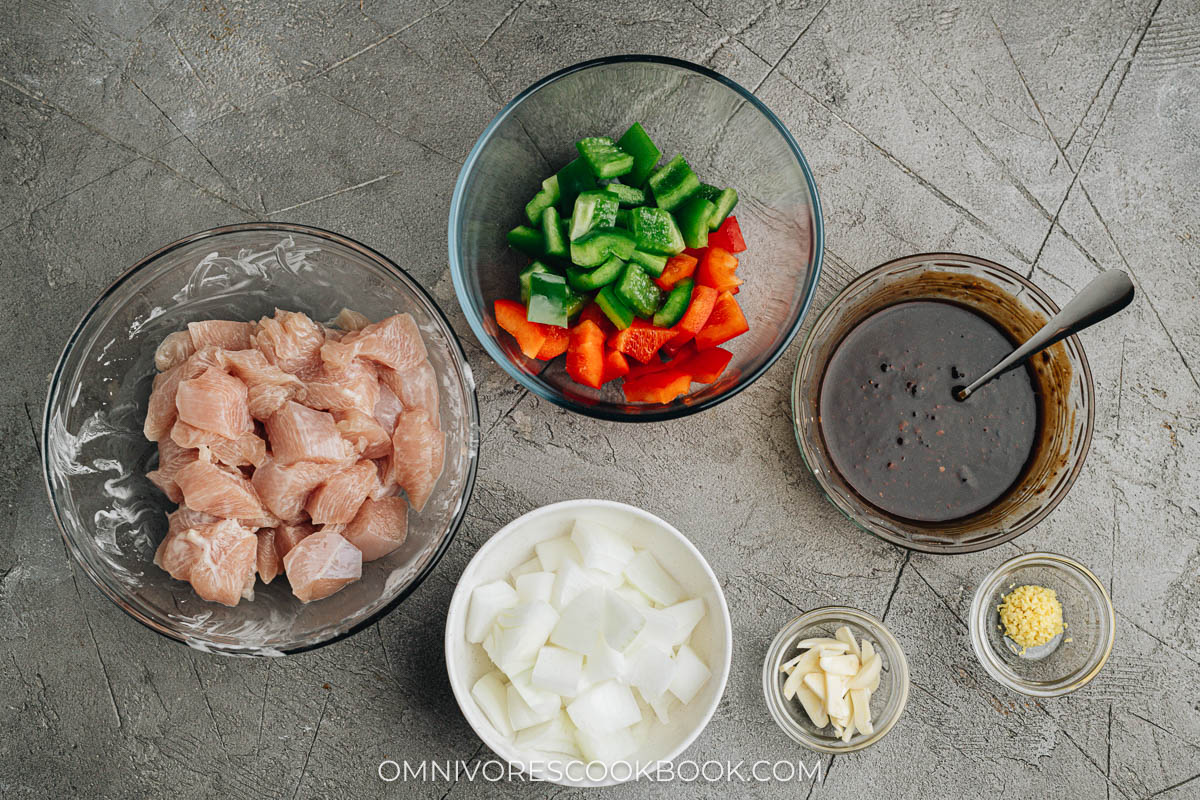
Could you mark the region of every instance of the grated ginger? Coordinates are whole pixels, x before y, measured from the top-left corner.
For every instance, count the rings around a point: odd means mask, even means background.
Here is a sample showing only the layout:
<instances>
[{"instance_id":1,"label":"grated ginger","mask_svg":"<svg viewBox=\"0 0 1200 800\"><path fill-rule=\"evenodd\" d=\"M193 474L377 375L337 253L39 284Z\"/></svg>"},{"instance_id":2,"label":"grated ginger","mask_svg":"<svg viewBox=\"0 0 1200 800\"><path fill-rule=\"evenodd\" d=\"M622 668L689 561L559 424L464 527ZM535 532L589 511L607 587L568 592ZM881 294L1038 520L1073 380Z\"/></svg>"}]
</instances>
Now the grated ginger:
<instances>
[{"instance_id":1,"label":"grated ginger","mask_svg":"<svg viewBox=\"0 0 1200 800\"><path fill-rule=\"evenodd\" d=\"M997 608L1007 636L1022 648L1021 655L1029 648L1045 644L1064 631L1062 608L1054 590L1034 585L1023 585L1000 597L1004 601Z\"/></svg>"}]
</instances>

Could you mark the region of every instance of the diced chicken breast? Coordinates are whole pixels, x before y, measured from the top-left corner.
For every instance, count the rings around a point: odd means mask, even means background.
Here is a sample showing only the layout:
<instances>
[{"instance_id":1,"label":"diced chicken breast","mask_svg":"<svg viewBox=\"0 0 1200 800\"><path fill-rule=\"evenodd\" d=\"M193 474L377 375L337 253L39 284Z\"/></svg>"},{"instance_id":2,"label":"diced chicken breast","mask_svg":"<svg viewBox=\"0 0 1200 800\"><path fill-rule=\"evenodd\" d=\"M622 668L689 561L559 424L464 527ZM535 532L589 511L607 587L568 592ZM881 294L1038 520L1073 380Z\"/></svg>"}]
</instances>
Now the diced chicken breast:
<instances>
[{"instance_id":1,"label":"diced chicken breast","mask_svg":"<svg viewBox=\"0 0 1200 800\"><path fill-rule=\"evenodd\" d=\"M397 396L386 384L381 382L379 399L376 404L373 414L382 427L391 435L394 430L397 417L405 409Z\"/></svg>"},{"instance_id":2,"label":"diced chicken breast","mask_svg":"<svg viewBox=\"0 0 1200 800\"><path fill-rule=\"evenodd\" d=\"M354 518L342 532L342 536L362 552L364 561L370 561L386 556L402 545L406 539L408 505L402 497L387 497L378 500L366 499Z\"/></svg>"},{"instance_id":3,"label":"diced chicken breast","mask_svg":"<svg viewBox=\"0 0 1200 800\"><path fill-rule=\"evenodd\" d=\"M253 420L249 412L246 385L236 378L220 370L211 367L198 377L180 381L176 394L176 409L180 420L199 429L213 432L230 439L236 439L242 435L253 431Z\"/></svg>"},{"instance_id":4,"label":"diced chicken breast","mask_svg":"<svg viewBox=\"0 0 1200 800\"><path fill-rule=\"evenodd\" d=\"M400 371L410 369L426 358L427 352L415 320L408 314L397 314L348 334L339 342L328 342L321 350L321 358L334 368L344 368L357 356Z\"/></svg>"},{"instance_id":5,"label":"diced chicken breast","mask_svg":"<svg viewBox=\"0 0 1200 800\"><path fill-rule=\"evenodd\" d=\"M198 459L186 465L176 472L175 480L184 497L184 502L189 508L225 518L251 518L264 516L266 512L249 480L235 470L230 470Z\"/></svg>"},{"instance_id":6,"label":"diced chicken breast","mask_svg":"<svg viewBox=\"0 0 1200 800\"><path fill-rule=\"evenodd\" d=\"M164 372L182 363L196 351L190 334L186 329L168 334L159 345L155 353L155 366L160 372Z\"/></svg>"},{"instance_id":7,"label":"diced chicken breast","mask_svg":"<svg viewBox=\"0 0 1200 800\"><path fill-rule=\"evenodd\" d=\"M299 522L295 524L284 523L275 527L274 545L281 560L297 544L305 538L316 532L315 526L307 522Z\"/></svg>"},{"instance_id":8,"label":"diced chicken breast","mask_svg":"<svg viewBox=\"0 0 1200 800\"><path fill-rule=\"evenodd\" d=\"M354 465L331 476L310 494L305 507L315 525L348 523L353 519L366 498L378 488L379 480L375 464L368 460L361 460Z\"/></svg>"},{"instance_id":9,"label":"diced chicken breast","mask_svg":"<svg viewBox=\"0 0 1200 800\"><path fill-rule=\"evenodd\" d=\"M282 558L278 552L275 542L276 532L274 528L262 528L256 532L257 539L256 568L259 576L263 582L268 584L283 571Z\"/></svg>"},{"instance_id":10,"label":"diced chicken breast","mask_svg":"<svg viewBox=\"0 0 1200 800\"><path fill-rule=\"evenodd\" d=\"M334 326L345 332L349 332L359 330L371 324L369 319L364 315L359 312L343 307L332 322Z\"/></svg>"},{"instance_id":11,"label":"diced chicken breast","mask_svg":"<svg viewBox=\"0 0 1200 800\"><path fill-rule=\"evenodd\" d=\"M257 420L264 421L268 419L282 407L285 402L294 398L299 392L287 386L267 384L261 384L248 388L248 408L252 417Z\"/></svg>"},{"instance_id":12,"label":"diced chicken breast","mask_svg":"<svg viewBox=\"0 0 1200 800\"><path fill-rule=\"evenodd\" d=\"M343 440L332 415L326 412L311 409L294 401L288 401L266 421L266 429L274 458L280 463L285 465L303 461L330 463L345 460L354 450Z\"/></svg>"},{"instance_id":13,"label":"diced chicken breast","mask_svg":"<svg viewBox=\"0 0 1200 800\"><path fill-rule=\"evenodd\" d=\"M228 371L240 379L249 387L266 384L293 387L298 391L303 385L300 379L269 362L263 353L257 348L225 352L224 358Z\"/></svg>"},{"instance_id":14,"label":"diced chicken breast","mask_svg":"<svg viewBox=\"0 0 1200 800\"><path fill-rule=\"evenodd\" d=\"M303 375L318 370L321 364L320 350L325 340L324 328L302 313L277 310L274 317L260 319L254 338L254 345L264 354L268 361L288 373Z\"/></svg>"},{"instance_id":15,"label":"diced chicken breast","mask_svg":"<svg viewBox=\"0 0 1200 800\"><path fill-rule=\"evenodd\" d=\"M359 359L355 359L343 368L335 369L326 364L320 371L318 376L304 384L303 404L311 408L329 410L357 409L368 414L373 413L379 394L379 380L373 366Z\"/></svg>"},{"instance_id":16,"label":"diced chicken breast","mask_svg":"<svg viewBox=\"0 0 1200 800\"><path fill-rule=\"evenodd\" d=\"M212 346L227 350L244 350L252 347L251 337L255 327L253 323L247 322L223 320L206 320L188 323L188 330L193 346L197 350L208 346Z\"/></svg>"},{"instance_id":17,"label":"diced chicken breast","mask_svg":"<svg viewBox=\"0 0 1200 800\"><path fill-rule=\"evenodd\" d=\"M389 388L397 397L405 410L421 410L426 412L436 426L440 418L439 401L439 392L436 374L428 360L423 360L415 366L400 373L385 367L379 367L379 379L381 384Z\"/></svg>"},{"instance_id":18,"label":"diced chicken breast","mask_svg":"<svg viewBox=\"0 0 1200 800\"><path fill-rule=\"evenodd\" d=\"M283 559L284 567L294 595L304 603L325 598L338 591L349 583L359 579L362 572L362 553L339 534L321 531L306 537L293 547Z\"/></svg>"},{"instance_id":19,"label":"diced chicken breast","mask_svg":"<svg viewBox=\"0 0 1200 800\"><path fill-rule=\"evenodd\" d=\"M342 463L332 463L298 462L288 465L281 464L269 456L264 463L255 470L251 482L259 497L269 511L284 522L294 522L301 519L304 506L312 490L346 465Z\"/></svg>"},{"instance_id":20,"label":"diced chicken breast","mask_svg":"<svg viewBox=\"0 0 1200 800\"><path fill-rule=\"evenodd\" d=\"M445 436L424 411L404 411L397 419L396 427L392 437L393 449L390 465L390 473L385 483L396 482L404 489L414 509L420 513L431 494L443 469Z\"/></svg>"},{"instance_id":21,"label":"diced chicken breast","mask_svg":"<svg viewBox=\"0 0 1200 800\"><path fill-rule=\"evenodd\" d=\"M159 457L158 468L147 473L147 478L166 494L173 503L182 503L183 495L176 482L175 477L179 469L197 459L198 453L197 449L180 447L172 438L168 437L161 440L158 444L158 451Z\"/></svg>"},{"instance_id":22,"label":"diced chicken breast","mask_svg":"<svg viewBox=\"0 0 1200 800\"><path fill-rule=\"evenodd\" d=\"M155 376L151 393L148 401L147 412L143 430L145 437L152 441L160 441L169 436L177 418L176 401L176 393L183 374L184 364L179 364Z\"/></svg>"},{"instance_id":23,"label":"diced chicken breast","mask_svg":"<svg viewBox=\"0 0 1200 800\"><path fill-rule=\"evenodd\" d=\"M390 431L385 429L375 417L356 409L343 411L337 410L332 412L341 435L350 443L361 457L371 459L388 455L392 449Z\"/></svg>"},{"instance_id":24,"label":"diced chicken breast","mask_svg":"<svg viewBox=\"0 0 1200 800\"><path fill-rule=\"evenodd\" d=\"M258 540L253 532L231 519L223 519L216 522L188 527L168 533L156 552L155 563L177 579L189 581L199 596L208 601L235 607L240 600L248 584L252 586L256 563Z\"/></svg>"}]
</instances>

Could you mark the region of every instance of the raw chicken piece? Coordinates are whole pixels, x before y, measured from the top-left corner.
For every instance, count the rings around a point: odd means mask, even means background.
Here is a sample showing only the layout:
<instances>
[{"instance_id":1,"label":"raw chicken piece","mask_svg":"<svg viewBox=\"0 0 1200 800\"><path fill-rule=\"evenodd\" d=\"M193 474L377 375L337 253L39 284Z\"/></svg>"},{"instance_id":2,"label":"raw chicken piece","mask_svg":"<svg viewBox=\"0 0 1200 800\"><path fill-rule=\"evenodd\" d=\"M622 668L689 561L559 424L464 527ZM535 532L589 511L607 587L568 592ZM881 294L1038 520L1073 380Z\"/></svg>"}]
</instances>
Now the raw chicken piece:
<instances>
[{"instance_id":1,"label":"raw chicken piece","mask_svg":"<svg viewBox=\"0 0 1200 800\"><path fill-rule=\"evenodd\" d=\"M302 313L277 310L273 318L264 317L259 323L254 339L255 346L264 354L268 361L289 373L304 374L314 372L321 367L320 351L325 339L324 328Z\"/></svg>"},{"instance_id":2,"label":"raw chicken piece","mask_svg":"<svg viewBox=\"0 0 1200 800\"><path fill-rule=\"evenodd\" d=\"M188 331L194 348L198 350L207 346L213 346L226 350L245 350L252 347L251 337L255 327L253 323L227 320L205 320L188 323Z\"/></svg>"},{"instance_id":3,"label":"raw chicken piece","mask_svg":"<svg viewBox=\"0 0 1200 800\"><path fill-rule=\"evenodd\" d=\"M232 519L224 519L216 522L191 526L169 533L156 552L155 563L177 579L189 581L197 593L205 600L235 607L248 588L252 587L256 563L258 540L255 534Z\"/></svg>"},{"instance_id":4,"label":"raw chicken piece","mask_svg":"<svg viewBox=\"0 0 1200 800\"><path fill-rule=\"evenodd\" d=\"M390 436L395 427L397 417L405 409L397 396L386 384L381 382L379 399L376 404L373 414L377 420Z\"/></svg>"},{"instance_id":5,"label":"raw chicken piece","mask_svg":"<svg viewBox=\"0 0 1200 800\"><path fill-rule=\"evenodd\" d=\"M345 332L350 332L359 330L366 327L370 324L369 318L359 312L346 308L342 308L332 322L334 326Z\"/></svg>"},{"instance_id":6,"label":"raw chicken piece","mask_svg":"<svg viewBox=\"0 0 1200 800\"><path fill-rule=\"evenodd\" d=\"M373 366L359 359L354 359L346 367L338 369L325 365L316 377L304 384L303 404L311 408L323 410L356 409L368 414L372 413L379 396L379 381Z\"/></svg>"},{"instance_id":7,"label":"raw chicken piece","mask_svg":"<svg viewBox=\"0 0 1200 800\"><path fill-rule=\"evenodd\" d=\"M344 368L356 357L361 357L400 371L410 369L426 358L427 352L415 320L408 314L397 314L348 334L339 342L328 342L321 350L321 358L335 368Z\"/></svg>"},{"instance_id":8,"label":"raw chicken piece","mask_svg":"<svg viewBox=\"0 0 1200 800\"><path fill-rule=\"evenodd\" d=\"M319 532L306 537L292 548L283 559L284 567L294 595L304 603L328 597L349 583L359 579L362 571L362 553L337 533Z\"/></svg>"},{"instance_id":9,"label":"raw chicken piece","mask_svg":"<svg viewBox=\"0 0 1200 800\"><path fill-rule=\"evenodd\" d=\"M286 372L268 361L266 357L261 351L253 349L224 352L224 359L228 371L240 379L249 387L266 384L292 387L298 392L304 384L296 376Z\"/></svg>"},{"instance_id":10,"label":"raw chicken piece","mask_svg":"<svg viewBox=\"0 0 1200 800\"><path fill-rule=\"evenodd\" d=\"M319 525L330 523L349 523L355 516L368 495L378 488L379 480L376 465L368 460L361 460L354 465L334 474L310 494L305 506L313 523Z\"/></svg>"},{"instance_id":11,"label":"raw chicken piece","mask_svg":"<svg viewBox=\"0 0 1200 800\"><path fill-rule=\"evenodd\" d=\"M257 537L256 568L259 576L267 585L279 574L283 571L282 558L277 549L275 542L276 532L274 528L264 528L255 532Z\"/></svg>"},{"instance_id":12,"label":"raw chicken piece","mask_svg":"<svg viewBox=\"0 0 1200 800\"><path fill-rule=\"evenodd\" d=\"M394 481L404 489L414 509L419 512L423 509L442 471L443 465L445 437L443 432L432 422L425 411L404 411L397 419L396 427L392 437L393 451L386 483Z\"/></svg>"},{"instance_id":13,"label":"raw chicken piece","mask_svg":"<svg viewBox=\"0 0 1200 800\"><path fill-rule=\"evenodd\" d=\"M253 420L248 410L246 385L236 378L218 369L211 367L198 377L180 381L176 394L176 407L179 419L192 426L219 434L229 439L236 439L245 433L253 432Z\"/></svg>"},{"instance_id":14,"label":"raw chicken piece","mask_svg":"<svg viewBox=\"0 0 1200 800\"><path fill-rule=\"evenodd\" d=\"M329 463L342 461L353 455L353 448L342 439L333 416L329 413L308 408L294 401L288 401L266 421L266 432L271 445L272 453L278 463L286 465L302 461Z\"/></svg>"},{"instance_id":15,"label":"raw chicken piece","mask_svg":"<svg viewBox=\"0 0 1200 800\"><path fill-rule=\"evenodd\" d=\"M220 371L225 371L226 365L225 351L215 346L206 346L195 351L184 363L181 379L185 380L199 377L209 369L214 368Z\"/></svg>"},{"instance_id":16,"label":"raw chicken piece","mask_svg":"<svg viewBox=\"0 0 1200 800\"><path fill-rule=\"evenodd\" d=\"M262 502L274 515L287 522L293 522L301 518L304 505L311 491L332 475L344 467L344 463L318 463L301 461L290 465L283 465L270 457L256 469L251 479L252 484Z\"/></svg>"},{"instance_id":17,"label":"raw chicken piece","mask_svg":"<svg viewBox=\"0 0 1200 800\"><path fill-rule=\"evenodd\" d=\"M392 450L390 431L385 429L375 417L356 409L332 412L341 435L352 445L360 456L371 459L388 455Z\"/></svg>"},{"instance_id":18,"label":"raw chicken piece","mask_svg":"<svg viewBox=\"0 0 1200 800\"><path fill-rule=\"evenodd\" d=\"M402 497L387 497L377 500L367 499L363 504L354 518L342 532L342 536L362 552L364 561L371 561L387 555L402 545L406 539L408 505Z\"/></svg>"},{"instance_id":19,"label":"raw chicken piece","mask_svg":"<svg viewBox=\"0 0 1200 800\"><path fill-rule=\"evenodd\" d=\"M275 527L274 545L281 560L297 544L308 536L316 532L316 528L308 522L300 522L293 525L285 523Z\"/></svg>"},{"instance_id":20,"label":"raw chicken piece","mask_svg":"<svg viewBox=\"0 0 1200 800\"><path fill-rule=\"evenodd\" d=\"M164 372L177 365L182 363L195 352L195 347L192 342L192 337L188 331L184 330L174 332L166 336L155 351L155 366L160 372Z\"/></svg>"},{"instance_id":21,"label":"raw chicken piece","mask_svg":"<svg viewBox=\"0 0 1200 800\"><path fill-rule=\"evenodd\" d=\"M197 428L181 420L177 420L171 430L170 440L177 446L185 448L207 447L214 461L232 467L261 465L266 457L266 441L253 432L244 433L236 439L229 439L217 433Z\"/></svg>"},{"instance_id":22,"label":"raw chicken piece","mask_svg":"<svg viewBox=\"0 0 1200 800\"><path fill-rule=\"evenodd\" d=\"M175 480L175 476L179 469L197 459L198 451L193 448L186 448L179 446L170 436L161 440L158 445L158 451L159 457L158 468L147 473L147 478L166 494L173 503L181 503L183 495Z\"/></svg>"},{"instance_id":23,"label":"raw chicken piece","mask_svg":"<svg viewBox=\"0 0 1200 800\"><path fill-rule=\"evenodd\" d=\"M248 408L252 417L263 422L274 414L287 401L294 398L299 392L283 385L261 384L248 388Z\"/></svg>"},{"instance_id":24,"label":"raw chicken piece","mask_svg":"<svg viewBox=\"0 0 1200 800\"><path fill-rule=\"evenodd\" d=\"M265 516L266 512L250 482L235 470L231 471L203 460L196 460L178 470L175 480L184 497L184 502L190 509L228 518L252 518Z\"/></svg>"},{"instance_id":25,"label":"raw chicken piece","mask_svg":"<svg viewBox=\"0 0 1200 800\"><path fill-rule=\"evenodd\" d=\"M424 410L436 426L440 418L439 403L439 394L437 378L432 366L426 358L415 366L401 373L386 367L379 367L379 381L388 387L399 399L405 410Z\"/></svg>"},{"instance_id":26,"label":"raw chicken piece","mask_svg":"<svg viewBox=\"0 0 1200 800\"><path fill-rule=\"evenodd\" d=\"M176 393L183 374L184 364L179 364L155 376L151 393L149 397L143 431L146 438L152 441L159 441L168 437L177 417L176 402Z\"/></svg>"}]
</instances>

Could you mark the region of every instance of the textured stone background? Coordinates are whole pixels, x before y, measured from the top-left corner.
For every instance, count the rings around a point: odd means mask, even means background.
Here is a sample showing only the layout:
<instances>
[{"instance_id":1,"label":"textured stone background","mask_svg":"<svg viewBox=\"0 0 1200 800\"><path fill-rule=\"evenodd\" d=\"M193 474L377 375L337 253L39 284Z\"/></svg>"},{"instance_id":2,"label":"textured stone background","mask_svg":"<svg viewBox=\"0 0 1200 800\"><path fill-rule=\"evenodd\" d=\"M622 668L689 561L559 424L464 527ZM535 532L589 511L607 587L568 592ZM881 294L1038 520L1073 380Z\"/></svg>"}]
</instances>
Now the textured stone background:
<instances>
[{"instance_id":1,"label":"textured stone background","mask_svg":"<svg viewBox=\"0 0 1200 800\"><path fill-rule=\"evenodd\" d=\"M799 610L836 601L884 615L910 656L914 684L906 716L880 745L856 755L823 760L825 785L755 785L756 797L1183 797L1200 797L1200 343L1200 8L1194 0L1097 0L976 3L933 0L474 1L249 3L151 0L97 3L5 0L0 8L0 335L6 379L0 385L0 786L5 797L240 797L545 795L550 787L380 783L374 772L381 758L488 758L457 710L443 673L441 621L456 578L476 548L507 520L551 500L596 495L639 504L693 535L724 583L737 630L732 677L715 719L687 755L696 759L805 758L768 719L759 690L760 661L771 636ZM793 445L786 393L797 344L749 391L698 418L634 429L569 415L517 389L478 347L457 309L446 264L445 217L460 161L501 104L538 77L580 59L618 52L657 52L705 63L752 88L786 121L806 151L822 191L829 244L818 309L854 274L900 254L937 249L978 253L1028 273L1061 303L1102 268L1128 269L1140 289L1132 309L1084 336L1100 404L1091 456L1073 492L1047 521L1012 545L961 558L911 556L852 528L820 495ZM395 258L430 289L454 320L480 381L484 437L478 482L467 522L437 571L407 603L368 632L314 653L270 662L207 657L160 638L129 620L69 564L44 499L36 448L47 375L72 325L102 287L139 256L191 231L254 218L309 223L350 234ZM973 660L964 622L974 584L1001 559L1036 548L1076 555L1108 582L1118 612L1116 649L1104 673L1077 695L1036 703L996 686ZM637 784L609 796L728 796L728 786ZM674 450L685 435L700 457Z\"/></svg>"}]
</instances>

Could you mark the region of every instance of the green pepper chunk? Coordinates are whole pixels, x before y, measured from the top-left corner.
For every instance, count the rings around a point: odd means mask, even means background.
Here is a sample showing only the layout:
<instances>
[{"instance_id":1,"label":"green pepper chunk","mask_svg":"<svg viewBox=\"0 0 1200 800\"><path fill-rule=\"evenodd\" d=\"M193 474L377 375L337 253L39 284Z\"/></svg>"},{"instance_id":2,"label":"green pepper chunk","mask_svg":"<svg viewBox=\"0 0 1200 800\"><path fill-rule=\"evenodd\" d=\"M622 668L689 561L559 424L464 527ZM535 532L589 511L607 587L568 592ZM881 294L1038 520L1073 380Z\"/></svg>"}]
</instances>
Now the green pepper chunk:
<instances>
[{"instance_id":1,"label":"green pepper chunk","mask_svg":"<svg viewBox=\"0 0 1200 800\"><path fill-rule=\"evenodd\" d=\"M620 183L611 183L606 185L603 190L616 196L621 206L628 208L644 205L646 201L645 193L642 189Z\"/></svg>"},{"instance_id":2,"label":"green pepper chunk","mask_svg":"<svg viewBox=\"0 0 1200 800\"><path fill-rule=\"evenodd\" d=\"M550 205L543 210L541 222L545 254L552 256L566 259L569 253L566 238L560 216L556 207Z\"/></svg>"},{"instance_id":3,"label":"green pepper chunk","mask_svg":"<svg viewBox=\"0 0 1200 800\"><path fill-rule=\"evenodd\" d=\"M626 266L621 276L613 286L616 294L625 304L644 317L649 317L657 311L661 302L661 292L646 273L638 264L630 262Z\"/></svg>"},{"instance_id":4,"label":"green pepper chunk","mask_svg":"<svg viewBox=\"0 0 1200 800\"><path fill-rule=\"evenodd\" d=\"M570 243L571 262L580 267L598 267L611 256L615 255L623 260L628 260L635 249L635 242L630 232L616 228L602 228L592 232L580 239Z\"/></svg>"},{"instance_id":5,"label":"green pepper chunk","mask_svg":"<svg viewBox=\"0 0 1200 800\"><path fill-rule=\"evenodd\" d=\"M597 187L595 176L586 162L581 157L573 160L566 165L554 176L557 180L559 191L558 207L561 215L565 217L571 214L576 199L581 192L594 189Z\"/></svg>"},{"instance_id":6,"label":"green pepper chunk","mask_svg":"<svg viewBox=\"0 0 1200 800\"><path fill-rule=\"evenodd\" d=\"M534 322L562 327L568 327L572 292L563 276L548 271L535 273L530 276L530 293L527 310L527 320Z\"/></svg>"},{"instance_id":7,"label":"green pepper chunk","mask_svg":"<svg viewBox=\"0 0 1200 800\"><path fill-rule=\"evenodd\" d=\"M589 270L575 267L568 267L566 271L568 283L574 289L581 292L599 289L611 283L620 277L626 263L616 256L612 256L598 267Z\"/></svg>"},{"instance_id":8,"label":"green pepper chunk","mask_svg":"<svg viewBox=\"0 0 1200 800\"><path fill-rule=\"evenodd\" d=\"M582 157L588 164L595 176L602 179L614 178L628 173L634 166L634 157L624 151L608 137L587 137L577 142L576 147Z\"/></svg>"},{"instance_id":9,"label":"green pepper chunk","mask_svg":"<svg viewBox=\"0 0 1200 800\"><path fill-rule=\"evenodd\" d=\"M515 249L537 259L545 253L545 241L541 232L530 227L521 225L509 231L506 238L509 245Z\"/></svg>"},{"instance_id":10,"label":"green pepper chunk","mask_svg":"<svg viewBox=\"0 0 1200 800\"><path fill-rule=\"evenodd\" d=\"M618 329L626 329L633 323L634 313L617 295L614 288L615 284L608 284L595 296L595 301L601 310Z\"/></svg>"},{"instance_id":11,"label":"green pepper chunk","mask_svg":"<svg viewBox=\"0 0 1200 800\"><path fill-rule=\"evenodd\" d=\"M631 220L631 209L618 209L615 220L615 226L627 230L630 228Z\"/></svg>"},{"instance_id":12,"label":"green pepper chunk","mask_svg":"<svg viewBox=\"0 0 1200 800\"><path fill-rule=\"evenodd\" d=\"M630 231L636 244L636 249L649 253L669 256L676 255L684 249L685 245L682 235L672 215L664 209L645 206L631 210Z\"/></svg>"},{"instance_id":13,"label":"green pepper chunk","mask_svg":"<svg viewBox=\"0 0 1200 800\"><path fill-rule=\"evenodd\" d=\"M649 253L636 249L629 260L639 264L647 273L653 277L658 277L662 275L668 260L668 256Z\"/></svg>"},{"instance_id":14,"label":"green pepper chunk","mask_svg":"<svg viewBox=\"0 0 1200 800\"><path fill-rule=\"evenodd\" d=\"M716 231L738 202L738 192L732 188L719 189L711 185L702 183L696 193L697 194L714 203L715 209L709 220L709 231Z\"/></svg>"},{"instance_id":15,"label":"green pepper chunk","mask_svg":"<svg viewBox=\"0 0 1200 800\"><path fill-rule=\"evenodd\" d=\"M709 220L716 208L712 202L698 195L693 195L676 210L675 215L684 241L688 248L701 249L708 246Z\"/></svg>"},{"instance_id":16,"label":"green pepper chunk","mask_svg":"<svg viewBox=\"0 0 1200 800\"><path fill-rule=\"evenodd\" d=\"M649 183L658 207L669 211L673 210L698 189L700 181L681 154L677 156L650 176Z\"/></svg>"},{"instance_id":17,"label":"green pepper chunk","mask_svg":"<svg viewBox=\"0 0 1200 800\"><path fill-rule=\"evenodd\" d=\"M686 278L681 280L674 286L658 311L654 314L653 321L654 326L667 328L672 327L681 320L690 305L695 281L691 278Z\"/></svg>"},{"instance_id":18,"label":"green pepper chunk","mask_svg":"<svg viewBox=\"0 0 1200 800\"><path fill-rule=\"evenodd\" d=\"M528 265L519 275L520 293L522 303L528 304L531 293L531 279L534 274L543 273L557 273L557 270L540 261L535 260Z\"/></svg>"},{"instance_id":19,"label":"green pepper chunk","mask_svg":"<svg viewBox=\"0 0 1200 800\"><path fill-rule=\"evenodd\" d=\"M635 122L617 141L618 146L624 151L632 156L634 160L633 167L625 178L625 183L631 186L640 187L644 185L647 179L655 169L661 156L661 152L655 145L639 122Z\"/></svg>"},{"instance_id":20,"label":"green pepper chunk","mask_svg":"<svg viewBox=\"0 0 1200 800\"><path fill-rule=\"evenodd\" d=\"M558 202L560 196L558 179L557 175L553 175L542 182L542 188L525 206L526 215L531 225L537 225L541 220L542 211Z\"/></svg>"},{"instance_id":21,"label":"green pepper chunk","mask_svg":"<svg viewBox=\"0 0 1200 800\"><path fill-rule=\"evenodd\" d=\"M570 223L569 239L574 242L597 228L611 228L615 224L619 204L616 198L605 191L589 190L582 193L576 198Z\"/></svg>"}]
</instances>

